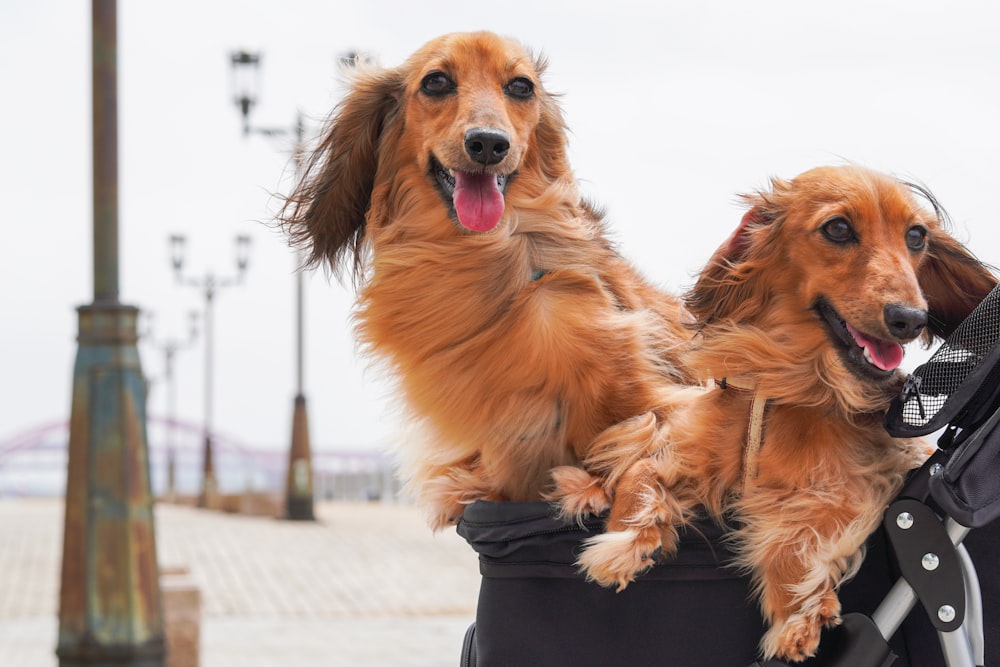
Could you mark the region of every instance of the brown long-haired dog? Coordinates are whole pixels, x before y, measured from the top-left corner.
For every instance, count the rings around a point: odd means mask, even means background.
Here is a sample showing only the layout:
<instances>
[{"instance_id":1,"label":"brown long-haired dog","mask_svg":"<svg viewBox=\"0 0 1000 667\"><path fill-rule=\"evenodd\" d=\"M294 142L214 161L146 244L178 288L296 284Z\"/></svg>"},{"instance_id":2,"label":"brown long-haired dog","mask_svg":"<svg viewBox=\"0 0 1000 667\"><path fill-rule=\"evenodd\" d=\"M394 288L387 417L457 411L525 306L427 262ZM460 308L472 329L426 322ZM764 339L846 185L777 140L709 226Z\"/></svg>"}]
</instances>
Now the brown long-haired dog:
<instances>
[{"instance_id":1,"label":"brown long-haired dog","mask_svg":"<svg viewBox=\"0 0 1000 667\"><path fill-rule=\"evenodd\" d=\"M464 505L477 499L521 501L538 500L551 483L550 469L581 460L594 437L612 424L648 437L654 424L649 409L663 402L664 387L685 378L675 365L677 343L690 338L678 299L653 288L611 247L600 216L582 200L566 157L564 120L555 101L541 83L544 64L515 42L489 33L450 34L429 42L396 69L358 68L305 177L280 214L294 242L310 245L312 262L328 261L336 272L352 267L359 290L356 326L361 344L395 376L410 411L429 431L421 442L406 442L404 470L436 529L458 518Z\"/></svg>"},{"instance_id":2,"label":"brown long-haired dog","mask_svg":"<svg viewBox=\"0 0 1000 667\"><path fill-rule=\"evenodd\" d=\"M716 518L731 516L740 526L733 537L739 565L750 571L764 616L772 625L760 643L764 655L799 661L815 653L822 626L839 623L838 586L860 566L863 545L906 475L927 454L923 443L891 439L882 427L883 412L900 385L904 342L948 334L996 283L995 277L943 229L938 206L925 190L859 167L847 166L812 170L790 181L774 180L771 190L746 197L750 207L736 231L717 251L685 299L699 332L685 361L714 385L677 392L661 430L662 444L654 455L635 460L626 443L613 443L585 463L604 480L603 490L614 498L605 533L591 539L579 562L592 580L621 589L652 563L658 551L669 556L676 548L677 529L702 505ZM570 515L593 501L570 484L558 490ZM933 212L918 205L914 192L931 200Z\"/></svg>"}]
</instances>

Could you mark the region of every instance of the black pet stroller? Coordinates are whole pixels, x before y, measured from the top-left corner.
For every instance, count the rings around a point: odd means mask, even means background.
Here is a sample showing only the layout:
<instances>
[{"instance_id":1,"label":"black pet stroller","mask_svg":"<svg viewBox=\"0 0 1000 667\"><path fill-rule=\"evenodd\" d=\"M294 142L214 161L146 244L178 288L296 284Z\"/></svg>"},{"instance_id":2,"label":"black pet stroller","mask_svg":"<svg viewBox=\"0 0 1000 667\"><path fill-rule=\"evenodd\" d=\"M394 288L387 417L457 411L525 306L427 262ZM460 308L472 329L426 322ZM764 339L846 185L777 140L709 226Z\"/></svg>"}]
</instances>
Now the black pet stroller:
<instances>
[{"instance_id":1,"label":"black pet stroller","mask_svg":"<svg viewBox=\"0 0 1000 667\"><path fill-rule=\"evenodd\" d=\"M987 526L1000 515L1000 290L998 286L911 377L889 411L885 427L896 438L941 432L938 452L916 473L886 513L882 528L869 538L868 554L860 573L840 591L844 624L823 634L819 655L800 665L818 667L1000 667L1000 521ZM727 566L730 559L720 527L705 520L683 533L676 558L651 569L620 594L586 582L573 565L582 540L603 526L599 518L580 525L557 521L546 503L477 503L467 508L457 530L479 554L482 579L476 622L469 628L462 648L461 665L485 667L662 665L668 667L772 667L786 664L778 661L754 662L764 625L749 592L749 581Z\"/></svg>"}]
</instances>

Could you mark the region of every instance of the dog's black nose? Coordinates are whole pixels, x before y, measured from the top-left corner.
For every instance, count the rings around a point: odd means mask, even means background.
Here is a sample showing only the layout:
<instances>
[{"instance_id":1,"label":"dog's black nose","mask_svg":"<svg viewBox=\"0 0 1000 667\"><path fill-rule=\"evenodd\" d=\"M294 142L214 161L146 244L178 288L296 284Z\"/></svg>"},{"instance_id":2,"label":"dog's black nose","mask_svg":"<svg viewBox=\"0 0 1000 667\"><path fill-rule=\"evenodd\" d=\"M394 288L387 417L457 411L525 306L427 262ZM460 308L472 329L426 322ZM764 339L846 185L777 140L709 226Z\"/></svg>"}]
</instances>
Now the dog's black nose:
<instances>
[{"instance_id":1,"label":"dog's black nose","mask_svg":"<svg viewBox=\"0 0 1000 667\"><path fill-rule=\"evenodd\" d=\"M927 325L928 316L925 310L895 304L891 304L884 307L884 320L890 332L898 339L909 340L917 336Z\"/></svg>"},{"instance_id":2,"label":"dog's black nose","mask_svg":"<svg viewBox=\"0 0 1000 667\"><path fill-rule=\"evenodd\" d=\"M465 150L471 159L484 165L496 164L505 158L510 148L510 139L508 134L500 130L484 128L475 128L465 133Z\"/></svg>"}]
</instances>

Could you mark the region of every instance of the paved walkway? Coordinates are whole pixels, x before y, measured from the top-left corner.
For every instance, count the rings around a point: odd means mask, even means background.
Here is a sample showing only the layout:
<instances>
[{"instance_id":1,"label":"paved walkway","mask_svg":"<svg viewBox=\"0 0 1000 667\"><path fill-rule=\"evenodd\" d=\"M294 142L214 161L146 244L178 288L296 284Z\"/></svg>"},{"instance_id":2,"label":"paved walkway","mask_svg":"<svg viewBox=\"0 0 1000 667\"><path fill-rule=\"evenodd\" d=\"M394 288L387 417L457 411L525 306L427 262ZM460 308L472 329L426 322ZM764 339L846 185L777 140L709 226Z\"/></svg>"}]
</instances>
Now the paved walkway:
<instances>
[{"instance_id":1,"label":"paved walkway","mask_svg":"<svg viewBox=\"0 0 1000 667\"><path fill-rule=\"evenodd\" d=\"M220 513L166 504L156 505L159 565L188 567L202 592L201 667L356 667L451 667L459 664L462 636L474 617L479 585L478 564L474 551L452 530L432 535L418 510L411 507L379 504L317 503L317 523L302 523ZM63 518L62 500L0 499L0 665L54 667Z\"/></svg>"}]
</instances>

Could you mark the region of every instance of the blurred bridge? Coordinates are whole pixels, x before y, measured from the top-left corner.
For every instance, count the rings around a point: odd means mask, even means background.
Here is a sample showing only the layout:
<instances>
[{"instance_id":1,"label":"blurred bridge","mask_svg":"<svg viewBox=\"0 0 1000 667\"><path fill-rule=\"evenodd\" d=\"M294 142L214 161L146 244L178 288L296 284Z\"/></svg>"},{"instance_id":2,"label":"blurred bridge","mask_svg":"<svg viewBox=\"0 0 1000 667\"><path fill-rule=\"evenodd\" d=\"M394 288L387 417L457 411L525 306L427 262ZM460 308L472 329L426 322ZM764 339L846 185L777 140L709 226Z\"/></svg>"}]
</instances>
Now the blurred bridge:
<instances>
[{"instance_id":1,"label":"blurred bridge","mask_svg":"<svg viewBox=\"0 0 1000 667\"><path fill-rule=\"evenodd\" d=\"M68 421L57 421L33 428L0 441L0 496L62 496L65 490L68 434ZM314 490L318 498L336 500L396 500L399 494L399 483L395 480L393 460L384 452L363 450L313 450ZM220 493L265 492L281 492L284 484L288 455L287 446L268 448L251 447L223 433L215 432L213 438L216 473ZM175 489L179 495L196 495L200 489L204 432L200 425L150 416L147 421L151 481L154 494L163 495L167 489L167 443L174 443L176 472Z\"/></svg>"}]
</instances>

